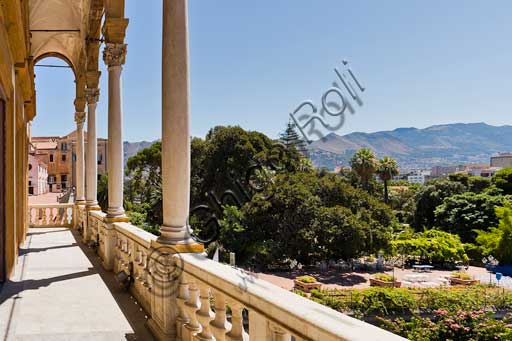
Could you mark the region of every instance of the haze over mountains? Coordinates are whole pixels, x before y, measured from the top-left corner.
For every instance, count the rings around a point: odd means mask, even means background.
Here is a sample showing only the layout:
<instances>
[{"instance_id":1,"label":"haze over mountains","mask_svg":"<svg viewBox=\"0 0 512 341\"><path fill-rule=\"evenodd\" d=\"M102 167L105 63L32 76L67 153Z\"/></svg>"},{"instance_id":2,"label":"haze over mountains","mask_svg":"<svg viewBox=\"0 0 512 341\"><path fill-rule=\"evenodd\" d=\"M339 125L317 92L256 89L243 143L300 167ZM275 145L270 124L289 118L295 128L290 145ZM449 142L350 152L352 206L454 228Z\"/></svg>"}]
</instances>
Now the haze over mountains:
<instances>
[{"instance_id":1,"label":"haze over mountains","mask_svg":"<svg viewBox=\"0 0 512 341\"><path fill-rule=\"evenodd\" d=\"M371 133L356 132L341 136L334 133L329 134L323 139L314 142L309 145L310 157L317 167L326 167L332 170L338 165L347 166L352 155L361 148L367 147L373 150L379 158L386 156L394 157L398 162L401 168L429 168L436 165L461 164L468 163L489 163L490 156L499 152L512 152L512 125L494 126L483 123L457 123L452 124L436 125L422 129L412 128L400 128L390 131L382 131ZM140 150L151 145L157 140L150 142L146 141L136 142L124 142L124 151L125 165L127 159Z\"/></svg>"},{"instance_id":2,"label":"haze over mountains","mask_svg":"<svg viewBox=\"0 0 512 341\"><path fill-rule=\"evenodd\" d=\"M373 133L366 133L356 132L341 136L331 133L324 138L309 144L310 156L316 166L332 169L337 165L347 166L354 152L365 147L372 149L378 157L389 156L394 157L402 168L431 167L437 165L472 163L489 163L490 156L496 153L512 151L512 125L494 126L483 123L457 123L453 124L435 125L424 129L410 128L400 128L390 131L381 131Z\"/></svg>"}]
</instances>

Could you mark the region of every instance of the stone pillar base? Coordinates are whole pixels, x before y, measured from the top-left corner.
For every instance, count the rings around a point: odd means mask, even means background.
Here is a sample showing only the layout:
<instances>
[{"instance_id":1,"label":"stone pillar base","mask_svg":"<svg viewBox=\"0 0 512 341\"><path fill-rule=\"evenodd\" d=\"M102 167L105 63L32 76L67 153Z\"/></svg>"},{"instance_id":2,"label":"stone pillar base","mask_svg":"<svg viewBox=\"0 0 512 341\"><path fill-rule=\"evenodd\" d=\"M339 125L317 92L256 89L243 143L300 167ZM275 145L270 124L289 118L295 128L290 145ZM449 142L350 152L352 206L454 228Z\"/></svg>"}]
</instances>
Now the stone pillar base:
<instances>
[{"instance_id":1,"label":"stone pillar base","mask_svg":"<svg viewBox=\"0 0 512 341\"><path fill-rule=\"evenodd\" d=\"M187 244L173 244L163 243L159 240L151 240L151 247L155 249L164 248L170 253L201 253L205 252L204 245L196 242Z\"/></svg>"},{"instance_id":2,"label":"stone pillar base","mask_svg":"<svg viewBox=\"0 0 512 341\"><path fill-rule=\"evenodd\" d=\"M128 217L124 215L118 216L108 216L108 215L104 217L104 221L107 223L122 222L129 222L129 218Z\"/></svg>"},{"instance_id":3,"label":"stone pillar base","mask_svg":"<svg viewBox=\"0 0 512 341\"><path fill-rule=\"evenodd\" d=\"M149 330L156 340L163 341L172 340L176 340L176 335L168 334L164 333L164 331L160 328L158 324L154 319L150 318L146 323L146 325Z\"/></svg>"},{"instance_id":4,"label":"stone pillar base","mask_svg":"<svg viewBox=\"0 0 512 341\"><path fill-rule=\"evenodd\" d=\"M99 205L95 204L91 205L87 204L86 206L86 210L89 211L101 211L101 207Z\"/></svg>"}]
</instances>

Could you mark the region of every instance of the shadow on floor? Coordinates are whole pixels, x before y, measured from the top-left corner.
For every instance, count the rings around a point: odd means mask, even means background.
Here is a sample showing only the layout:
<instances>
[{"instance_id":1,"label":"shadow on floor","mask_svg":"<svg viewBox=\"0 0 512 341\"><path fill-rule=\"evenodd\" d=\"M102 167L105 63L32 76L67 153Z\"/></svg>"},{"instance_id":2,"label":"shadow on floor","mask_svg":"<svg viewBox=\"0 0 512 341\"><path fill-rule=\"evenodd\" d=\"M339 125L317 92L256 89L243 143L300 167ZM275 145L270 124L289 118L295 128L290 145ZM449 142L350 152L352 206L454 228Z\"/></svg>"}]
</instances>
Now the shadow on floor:
<instances>
[{"instance_id":1,"label":"shadow on floor","mask_svg":"<svg viewBox=\"0 0 512 341\"><path fill-rule=\"evenodd\" d=\"M109 290L123 314L135 333L133 334L128 334L125 336L127 340L154 340L146 325L148 314L144 311L142 307L131 294L130 292L121 288L115 278L113 273L104 269L100 258L93 250L80 242L81 238L77 231L72 230L73 237L82 251L93 265L96 272L101 278Z\"/></svg>"},{"instance_id":2,"label":"shadow on floor","mask_svg":"<svg viewBox=\"0 0 512 341\"><path fill-rule=\"evenodd\" d=\"M71 243L73 244L55 246L43 248L28 248L26 249L20 248L19 252L19 256L22 256L26 254L31 253L44 252L49 250L66 248L79 246L78 245L77 243Z\"/></svg>"}]
</instances>

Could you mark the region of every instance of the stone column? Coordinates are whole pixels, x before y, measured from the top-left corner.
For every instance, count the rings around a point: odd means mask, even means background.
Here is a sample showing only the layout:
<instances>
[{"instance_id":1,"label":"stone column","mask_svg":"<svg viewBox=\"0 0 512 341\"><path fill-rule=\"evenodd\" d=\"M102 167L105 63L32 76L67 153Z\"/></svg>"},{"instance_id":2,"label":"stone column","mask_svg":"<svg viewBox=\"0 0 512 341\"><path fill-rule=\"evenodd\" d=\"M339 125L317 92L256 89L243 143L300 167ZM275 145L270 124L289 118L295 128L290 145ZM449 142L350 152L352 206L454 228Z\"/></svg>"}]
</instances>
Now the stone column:
<instances>
[{"instance_id":1,"label":"stone column","mask_svg":"<svg viewBox=\"0 0 512 341\"><path fill-rule=\"evenodd\" d=\"M96 124L96 109L99 96L99 88L92 88L90 89L86 89L86 95L88 107L87 133L86 176L87 181L86 194L87 210L100 210L97 201L97 147Z\"/></svg>"},{"instance_id":2,"label":"stone column","mask_svg":"<svg viewBox=\"0 0 512 341\"><path fill-rule=\"evenodd\" d=\"M189 98L188 35L187 0L163 0L163 7L162 70L162 185L163 207L163 224L160 229L161 235L157 241L162 244L174 244L192 247L189 251L202 251L202 246L193 241L188 223L190 195L190 146L189 123Z\"/></svg>"},{"instance_id":3,"label":"stone column","mask_svg":"<svg viewBox=\"0 0 512 341\"><path fill-rule=\"evenodd\" d=\"M108 162L107 166L108 178L108 207L106 220L109 222L122 221L128 221L123 209L123 141L122 132L123 128L122 117L122 98L121 94L122 90L121 79L122 66L125 62L126 50L127 45L120 43L107 43L103 52L104 63L108 65Z\"/></svg>"},{"instance_id":4,"label":"stone column","mask_svg":"<svg viewBox=\"0 0 512 341\"><path fill-rule=\"evenodd\" d=\"M85 203L84 190L84 149L83 126L85 121L86 113L84 112L75 112L75 122L77 123L76 140L77 138L76 159L76 178L77 182L76 191L76 197L75 202L80 204Z\"/></svg>"}]
</instances>

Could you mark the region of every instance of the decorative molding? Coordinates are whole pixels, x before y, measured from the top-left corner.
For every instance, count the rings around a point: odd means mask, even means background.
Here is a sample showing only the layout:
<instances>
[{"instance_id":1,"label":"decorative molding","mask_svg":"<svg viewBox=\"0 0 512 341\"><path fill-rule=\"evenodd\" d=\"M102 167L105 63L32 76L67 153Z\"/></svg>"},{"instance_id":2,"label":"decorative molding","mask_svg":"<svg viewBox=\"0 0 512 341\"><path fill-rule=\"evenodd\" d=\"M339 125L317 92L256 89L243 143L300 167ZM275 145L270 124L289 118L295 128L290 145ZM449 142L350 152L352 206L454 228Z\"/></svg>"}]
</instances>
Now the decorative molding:
<instances>
[{"instance_id":1,"label":"decorative molding","mask_svg":"<svg viewBox=\"0 0 512 341\"><path fill-rule=\"evenodd\" d=\"M88 88L85 90L86 94L86 100L88 104L95 104L98 102L100 93L100 89L98 88Z\"/></svg>"},{"instance_id":2,"label":"decorative molding","mask_svg":"<svg viewBox=\"0 0 512 341\"><path fill-rule=\"evenodd\" d=\"M103 59L105 63L109 66L119 66L124 64L127 51L127 44L113 43L106 43L103 52Z\"/></svg>"},{"instance_id":3,"label":"decorative molding","mask_svg":"<svg viewBox=\"0 0 512 341\"><path fill-rule=\"evenodd\" d=\"M75 122L78 124L83 124L85 121L86 116L86 112L75 112Z\"/></svg>"}]
</instances>

